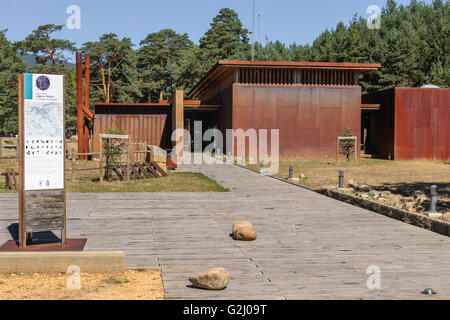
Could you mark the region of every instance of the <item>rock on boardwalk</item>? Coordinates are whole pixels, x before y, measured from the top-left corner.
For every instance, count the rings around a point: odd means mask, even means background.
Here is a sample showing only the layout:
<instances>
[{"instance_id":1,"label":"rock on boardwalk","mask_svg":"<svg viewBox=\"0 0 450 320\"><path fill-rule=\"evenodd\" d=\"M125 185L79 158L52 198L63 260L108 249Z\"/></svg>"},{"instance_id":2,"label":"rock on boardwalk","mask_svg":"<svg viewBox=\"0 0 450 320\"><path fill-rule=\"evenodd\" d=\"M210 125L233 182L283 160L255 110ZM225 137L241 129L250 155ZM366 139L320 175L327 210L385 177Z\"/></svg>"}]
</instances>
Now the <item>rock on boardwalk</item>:
<instances>
[{"instance_id":1,"label":"rock on boardwalk","mask_svg":"<svg viewBox=\"0 0 450 320\"><path fill-rule=\"evenodd\" d=\"M226 269L222 268L210 268L212 269L205 270L194 275L189 278L189 280L195 287L204 289L213 290L222 290L226 287L229 282L230 278L230 273Z\"/></svg>"},{"instance_id":2,"label":"rock on boardwalk","mask_svg":"<svg viewBox=\"0 0 450 320\"><path fill-rule=\"evenodd\" d=\"M250 227L246 226L248 227L242 227L236 230L236 231L234 234L234 238L235 240L244 241L252 241L256 239L257 235L256 229L255 228L251 226Z\"/></svg>"},{"instance_id":3,"label":"rock on boardwalk","mask_svg":"<svg viewBox=\"0 0 450 320\"><path fill-rule=\"evenodd\" d=\"M253 227L251 222L243 221L238 221L233 224L232 231L233 237L237 229L238 229L242 227Z\"/></svg>"}]
</instances>

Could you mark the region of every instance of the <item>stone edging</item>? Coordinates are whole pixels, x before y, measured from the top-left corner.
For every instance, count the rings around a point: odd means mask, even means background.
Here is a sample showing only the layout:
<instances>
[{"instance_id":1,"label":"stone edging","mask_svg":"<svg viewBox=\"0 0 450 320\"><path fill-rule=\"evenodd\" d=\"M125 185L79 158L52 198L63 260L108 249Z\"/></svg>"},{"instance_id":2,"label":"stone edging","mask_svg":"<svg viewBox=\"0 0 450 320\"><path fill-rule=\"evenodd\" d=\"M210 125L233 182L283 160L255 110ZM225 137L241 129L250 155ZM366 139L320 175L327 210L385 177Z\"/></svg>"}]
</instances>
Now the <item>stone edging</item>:
<instances>
[{"instance_id":1,"label":"stone edging","mask_svg":"<svg viewBox=\"0 0 450 320\"><path fill-rule=\"evenodd\" d=\"M348 203L368 210L400 221L409 224L446 236L450 236L450 223L440 220L431 218L421 214L411 212L390 206L382 204L351 195L346 194L338 191L324 188L319 190L315 190L305 186L297 184L282 178L267 175L270 177L283 182L312 191L339 201ZM259 171L243 166L236 164L236 166L261 174Z\"/></svg>"},{"instance_id":2,"label":"stone edging","mask_svg":"<svg viewBox=\"0 0 450 320\"><path fill-rule=\"evenodd\" d=\"M445 236L450 236L450 223L440 220L431 218L421 214L411 212L365 199L333 190L323 188L325 189L316 190L316 192L331 198L357 206L382 215L416 226L438 233Z\"/></svg>"}]
</instances>

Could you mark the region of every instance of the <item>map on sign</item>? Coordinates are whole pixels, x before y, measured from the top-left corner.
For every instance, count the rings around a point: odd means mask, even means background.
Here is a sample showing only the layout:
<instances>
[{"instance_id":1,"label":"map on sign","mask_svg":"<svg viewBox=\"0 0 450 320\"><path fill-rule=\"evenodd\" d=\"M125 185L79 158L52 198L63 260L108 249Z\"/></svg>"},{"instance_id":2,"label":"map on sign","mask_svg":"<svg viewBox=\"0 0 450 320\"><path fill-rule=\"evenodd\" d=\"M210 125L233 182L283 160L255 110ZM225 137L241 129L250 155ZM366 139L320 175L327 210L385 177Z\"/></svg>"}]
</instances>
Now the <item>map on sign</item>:
<instances>
[{"instance_id":1,"label":"map on sign","mask_svg":"<svg viewBox=\"0 0 450 320\"><path fill-rule=\"evenodd\" d=\"M54 137L61 137L63 134L63 124L61 120L63 116L63 107L61 103L55 102L36 101L30 100L32 101L26 101L25 106L25 120L26 136L41 136L45 132L45 136Z\"/></svg>"}]
</instances>

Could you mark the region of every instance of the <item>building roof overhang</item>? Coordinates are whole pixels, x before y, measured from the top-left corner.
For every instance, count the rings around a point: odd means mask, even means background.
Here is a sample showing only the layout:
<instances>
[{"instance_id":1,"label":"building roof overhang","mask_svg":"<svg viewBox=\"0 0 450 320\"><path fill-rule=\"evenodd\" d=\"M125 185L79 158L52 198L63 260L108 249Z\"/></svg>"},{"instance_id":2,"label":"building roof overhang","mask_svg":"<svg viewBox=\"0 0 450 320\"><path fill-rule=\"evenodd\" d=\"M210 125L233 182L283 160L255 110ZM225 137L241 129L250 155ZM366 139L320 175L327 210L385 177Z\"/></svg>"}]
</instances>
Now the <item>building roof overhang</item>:
<instances>
[{"instance_id":1,"label":"building roof overhang","mask_svg":"<svg viewBox=\"0 0 450 320\"><path fill-rule=\"evenodd\" d=\"M203 91L213 82L221 76L227 69L248 68L263 68L296 69L309 69L342 70L351 70L356 71L360 74L375 71L381 67L381 64L377 63L347 63L325 62L299 62L277 61L247 61L225 60L220 60L213 66L188 94L191 97L198 97L198 94Z\"/></svg>"}]
</instances>

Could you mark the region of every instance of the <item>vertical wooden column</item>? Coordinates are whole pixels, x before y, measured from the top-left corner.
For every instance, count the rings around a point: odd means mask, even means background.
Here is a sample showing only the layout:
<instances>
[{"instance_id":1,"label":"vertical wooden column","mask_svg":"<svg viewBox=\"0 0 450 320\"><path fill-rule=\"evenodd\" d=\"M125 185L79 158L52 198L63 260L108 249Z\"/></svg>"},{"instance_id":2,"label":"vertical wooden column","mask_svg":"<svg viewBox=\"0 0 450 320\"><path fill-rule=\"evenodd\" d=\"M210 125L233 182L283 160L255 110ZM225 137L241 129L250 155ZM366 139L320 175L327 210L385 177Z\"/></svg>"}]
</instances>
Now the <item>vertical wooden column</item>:
<instances>
[{"instance_id":1,"label":"vertical wooden column","mask_svg":"<svg viewBox=\"0 0 450 320\"><path fill-rule=\"evenodd\" d=\"M19 74L18 81L18 112L19 122L18 120L19 128L19 135L18 148L20 148L19 157L19 247L23 249L26 245L25 232L25 223L24 200L24 140L24 78L24 74Z\"/></svg>"},{"instance_id":2,"label":"vertical wooden column","mask_svg":"<svg viewBox=\"0 0 450 320\"><path fill-rule=\"evenodd\" d=\"M102 134L99 134L99 171L99 179L100 183L103 183L103 143Z\"/></svg>"},{"instance_id":3,"label":"vertical wooden column","mask_svg":"<svg viewBox=\"0 0 450 320\"><path fill-rule=\"evenodd\" d=\"M176 90L173 96L172 101L172 131L176 131L175 132L176 141L173 141L172 144L175 149L177 158L180 159L183 155L183 151L184 145L183 141L184 135L184 111L183 90Z\"/></svg>"},{"instance_id":4,"label":"vertical wooden column","mask_svg":"<svg viewBox=\"0 0 450 320\"><path fill-rule=\"evenodd\" d=\"M78 148L78 153L85 153L84 144L85 143L84 138L83 109L82 111L83 99L83 83L82 64L82 60L81 53L77 51L76 56L76 88L77 96L76 94L77 112L77 126ZM85 156L80 156L79 159L85 159Z\"/></svg>"}]
</instances>

